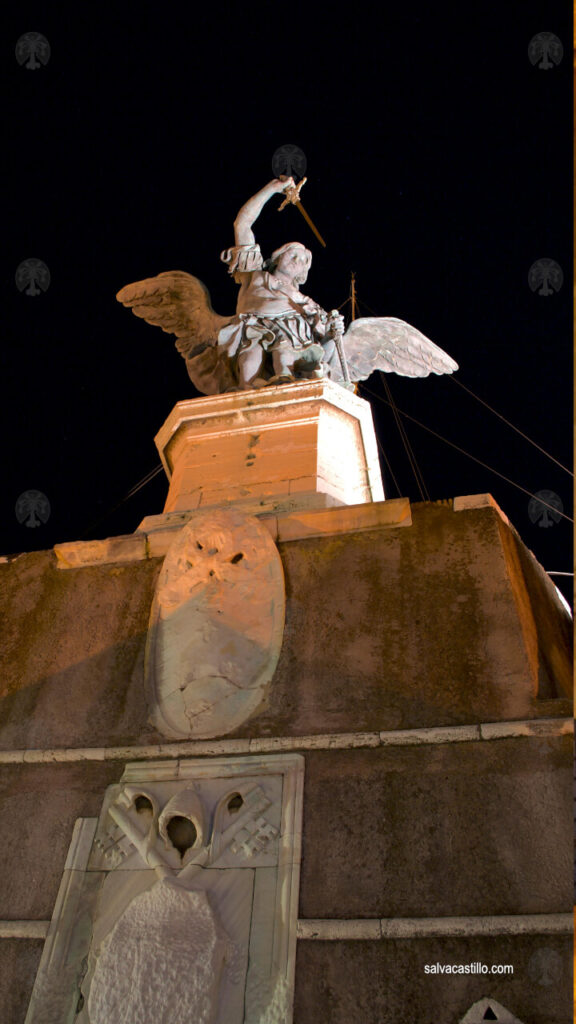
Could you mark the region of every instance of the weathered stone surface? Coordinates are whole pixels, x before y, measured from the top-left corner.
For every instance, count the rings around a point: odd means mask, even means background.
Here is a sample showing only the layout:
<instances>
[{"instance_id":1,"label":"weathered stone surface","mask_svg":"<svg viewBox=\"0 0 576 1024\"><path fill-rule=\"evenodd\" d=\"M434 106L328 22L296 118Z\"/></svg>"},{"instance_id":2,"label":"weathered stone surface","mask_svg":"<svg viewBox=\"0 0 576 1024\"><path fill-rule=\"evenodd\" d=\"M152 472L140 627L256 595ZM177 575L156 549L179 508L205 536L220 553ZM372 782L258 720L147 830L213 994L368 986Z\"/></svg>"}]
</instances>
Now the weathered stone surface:
<instances>
[{"instance_id":1,"label":"weathered stone surface","mask_svg":"<svg viewBox=\"0 0 576 1024\"><path fill-rule=\"evenodd\" d=\"M458 496L453 499L453 510L456 512L489 507L496 509L504 520L508 523L509 521L491 494L486 493Z\"/></svg>"},{"instance_id":2,"label":"weathered stone surface","mask_svg":"<svg viewBox=\"0 0 576 1024\"><path fill-rule=\"evenodd\" d=\"M301 540L309 537L332 536L339 534L345 534L384 527L396 528L400 526L411 526L410 502L406 499L393 499L381 502L376 502L360 505L353 505L325 510L317 510L298 512L277 517L277 541Z\"/></svg>"},{"instance_id":3,"label":"weathered stone surface","mask_svg":"<svg viewBox=\"0 0 576 1024\"><path fill-rule=\"evenodd\" d=\"M543 572L532 554L522 542L515 529L506 525L500 516L497 520L500 538L506 561L509 578L521 625L523 639L529 658L531 675L537 682L538 696L543 699L558 696L573 697L573 666L569 656L572 624L567 614L558 614L562 607L550 578Z\"/></svg>"},{"instance_id":4,"label":"weathered stone surface","mask_svg":"<svg viewBox=\"0 0 576 1024\"><path fill-rule=\"evenodd\" d=\"M8 919L50 919L54 907L76 819L81 816L94 816L99 813L104 790L121 776L123 765L111 762L104 764L88 764L30 765L15 767L3 767L0 773L0 837L1 847L0 898L1 916ZM0 1015L2 1021L11 1019Z\"/></svg>"},{"instance_id":5,"label":"weathered stone surface","mask_svg":"<svg viewBox=\"0 0 576 1024\"><path fill-rule=\"evenodd\" d=\"M265 700L277 663L283 636L285 600L283 571L278 552L266 529L257 520L231 508L195 513L170 548L159 577L151 613L146 656L146 678L153 722L163 735L176 739L224 736L243 724Z\"/></svg>"},{"instance_id":6,"label":"weathered stone surface","mask_svg":"<svg viewBox=\"0 0 576 1024\"><path fill-rule=\"evenodd\" d=\"M58 568L65 569L79 568L88 565L132 562L146 557L146 543L144 537L132 534L103 540L78 541L56 545L54 549L56 555Z\"/></svg>"},{"instance_id":7,"label":"weathered stone surface","mask_svg":"<svg viewBox=\"0 0 576 1024\"><path fill-rule=\"evenodd\" d=\"M384 942L299 942L297 959L295 1017L298 1024L316 1024L320 1016L331 1024L349 1024L353 1021L365 1024L426 1024L437 1021L443 1024L457 1024L474 1003L488 994L528 1024L570 1024L572 1019L571 972L572 943L569 937L518 936L513 938L434 939L400 940ZM465 974L461 975L425 973L425 965L483 963L489 966L511 964L515 970L512 975ZM555 984L542 984L543 974L535 975L532 969L533 959L543 948L558 956L562 973Z\"/></svg>"},{"instance_id":8,"label":"weathered stone surface","mask_svg":"<svg viewBox=\"0 0 576 1024\"><path fill-rule=\"evenodd\" d=\"M3 939L0 943L0 1020L5 1024L24 1024L29 1000L43 947L43 940L13 939Z\"/></svg>"},{"instance_id":9,"label":"weathered stone surface","mask_svg":"<svg viewBox=\"0 0 576 1024\"><path fill-rule=\"evenodd\" d=\"M436 727L570 714L565 697L571 676L571 621L559 602L552 582L491 505L454 513L448 505L412 505L412 525L340 532L279 543L287 584L286 629L267 707L236 731L238 736L298 735ZM0 614L4 621L0 665L0 748L91 746L161 742L162 736L148 724L149 710L144 694L144 650L155 581L162 565L159 559L58 571L54 555L41 551L0 566ZM353 509L336 509L319 517L350 515Z\"/></svg>"},{"instance_id":10,"label":"weathered stone surface","mask_svg":"<svg viewBox=\"0 0 576 1024\"><path fill-rule=\"evenodd\" d=\"M402 729L567 713L541 704L541 698L564 697L571 668L571 623L556 597L554 586L526 549L520 570L501 540L504 532L512 552L520 544L492 507L454 514L449 506L413 505L411 528L280 544L288 593L285 640L273 687L269 711L258 719L258 727L263 731L306 734L311 732L353 729ZM543 633L536 624L535 600L546 602L548 631Z\"/></svg>"},{"instance_id":11,"label":"weathered stone surface","mask_svg":"<svg viewBox=\"0 0 576 1024\"><path fill-rule=\"evenodd\" d=\"M0 746L4 748L62 746L82 746L104 742L129 742L138 735L156 738L157 734L147 724L148 710L143 691L144 648L154 584L160 565L159 561L143 561L124 566L116 565L97 566L61 572L57 570L55 557L48 551L23 556L10 566L0 566L0 616L3 622L0 655Z\"/></svg>"},{"instance_id":12,"label":"weathered stone surface","mask_svg":"<svg viewBox=\"0 0 576 1024\"><path fill-rule=\"evenodd\" d=\"M300 913L301 918L365 918L554 913L570 912L572 878L571 787L571 737L561 737L554 741L533 739L451 744L446 746L308 753L306 757L304 828Z\"/></svg>"}]
</instances>

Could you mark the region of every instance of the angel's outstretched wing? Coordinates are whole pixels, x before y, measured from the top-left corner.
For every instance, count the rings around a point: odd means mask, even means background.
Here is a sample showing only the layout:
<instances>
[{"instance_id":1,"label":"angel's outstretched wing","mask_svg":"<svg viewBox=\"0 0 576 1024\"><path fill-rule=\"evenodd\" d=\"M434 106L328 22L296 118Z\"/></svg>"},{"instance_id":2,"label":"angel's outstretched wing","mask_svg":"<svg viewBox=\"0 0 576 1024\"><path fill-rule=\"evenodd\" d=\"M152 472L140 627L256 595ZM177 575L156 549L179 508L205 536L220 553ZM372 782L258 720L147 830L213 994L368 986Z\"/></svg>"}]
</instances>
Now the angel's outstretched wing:
<instances>
[{"instance_id":1,"label":"angel's outstretched wing","mask_svg":"<svg viewBox=\"0 0 576 1024\"><path fill-rule=\"evenodd\" d=\"M171 271L127 285L120 290L116 297L121 303L130 308L135 315L154 325L160 326L164 332L176 334L176 347L184 358L188 359L209 346L215 345L220 329L232 322L232 317L221 317L213 311L208 290L199 279L183 271Z\"/></svg>"},{"instance_id":2,"label":"angel's outstretched wing","mask_svg":"<svg viewBox=\"0 0 576 1024\"><path fill-rule=\"evenodd\" d=\"M366 379L375 369L411 377L427 377L430 373L439 374L451 373L458 369L458 364L441 349L415 328L403 321L395 318L373 318L357 318L349 326L343 337L343 344L351 380L356 381Z\"/></svg>"}]
</instances>

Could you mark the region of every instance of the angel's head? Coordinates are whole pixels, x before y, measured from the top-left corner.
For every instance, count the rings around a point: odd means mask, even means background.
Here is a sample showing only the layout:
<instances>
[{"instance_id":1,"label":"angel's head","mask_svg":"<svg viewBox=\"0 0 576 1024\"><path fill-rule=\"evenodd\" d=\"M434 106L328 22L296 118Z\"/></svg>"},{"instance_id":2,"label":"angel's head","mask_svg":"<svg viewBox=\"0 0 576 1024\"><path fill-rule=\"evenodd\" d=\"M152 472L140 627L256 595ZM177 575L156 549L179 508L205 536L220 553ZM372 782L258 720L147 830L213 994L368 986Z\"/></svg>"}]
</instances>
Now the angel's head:
<instances>
[{"instance_id":1,"label":"angel's head","mask_svg":"<svg viewBox=\"0 0 576 1024\"><path fill-rule=\"evenodd\" d=\"M286 244L273 252L270 258L265 265L265 269L273 274L276 270L291 279L295 284L300 285L306 282L313 255L303 244L296 242Z\"/></svg>"}]
</instances>

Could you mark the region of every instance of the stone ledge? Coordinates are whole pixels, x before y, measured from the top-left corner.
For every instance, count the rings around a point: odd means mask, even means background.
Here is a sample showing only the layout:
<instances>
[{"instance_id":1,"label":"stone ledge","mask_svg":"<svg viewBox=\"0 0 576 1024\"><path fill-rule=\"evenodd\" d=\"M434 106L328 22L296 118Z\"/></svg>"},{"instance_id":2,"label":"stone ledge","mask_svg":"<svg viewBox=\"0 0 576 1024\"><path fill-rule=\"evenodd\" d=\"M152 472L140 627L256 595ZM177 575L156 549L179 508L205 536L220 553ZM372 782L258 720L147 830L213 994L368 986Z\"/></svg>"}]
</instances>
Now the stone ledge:
<instances>
[{"instance_id":1,"label":"stone ledge","mask_svg":"<svg viewBox=\"0 0 576 1024\"><path fill-rule=\"evenodd\" d=\"M408 745L417 746L465 742L489 742L500 739L542 738L569 735L575 730L573 718L561 719L542 719L383 732L340 733L303 736L244 738L237 739L185 741L145 746L132 746L11 750L0 750L0 764L66 763L73 762L170 758L226 756L287 751L361 749Z\"/></svg>"},{"instance_id":2,"label":"stone ledge","mask_svg":"<svg viewBox=\"0 0 576 1024\"><path fill-rule=\"evenodd\" d=\"M385 527L403 527L412 525L411 512L409 499L401 498L380 502L338 507L299 513L282 517L276 517L276 537L271 529L272 537L279 542L305 539L311 537L358 532ZM263 519L264 524L268 526L268 522Z\"/></svg>"},{"instance_id":3,"label":"stone ledge","mask_svg":"<svg viewBox=\"0 0 576 1024\"><path fill-rule=\"evenodd\" d=\"M456 512L479 509L489 507L494 508L495 510L506 524L511 525L509 520L491 494L490 493L460 496L453 499L453 511Z\"/></svg>"},{"instance_id":4,"label":"stone ledge","mask_svg":"<svg viewBox=\"0 0 576 1024\"><path fill-rule=\"evenodd\" d=\"M477 917L403 918L340 920L334 919L312 920L299 919L297 937L301 940L335 941L425 938L436 937L454 937L516 935L553 935L572 934L574 925L572 913L556 913L550 914L518 915L504 915Z\"/></svg>"},{"instance_id":5,"label":"stone ledge","mask_svg":"<svg viewBox=\"0 0 576 1024\"><path fill-rule=\"evenodd\" d=\"M553 935L572 934L574 922L572 913L488 916L484 917L400 918L378 919L299 919L297 927L297 939L307 941L329 941L370 940L442 937L492 936L503 935ZM50 924L48 920L22 921L0 921L0 939L17 938L27 939L46 938Z\"/></svg>"},{"instance_id":6,"label":"stone ledge","mask_svg":"<svg viewBox=\"0 0 576 1024\"><path fill-rule=\"evenodd\" d=\"M487 740L503 739L511 737L534 737L550 735L550 719L537 719L514 722L500 722L480 724L481 740ZM574 731L574 722L570 719L566 719L557 735L571 735Z\"/></svg>"},{"instance_id":7,"label":"stone ledge","mask_svg":"<svg viewBox=\"0 0 576 1024\"><path fill-rule=\"evenodd\" d=\"M256 516L268 530L275 541L280 543L318 537L366 531L374 529L408 527L412 525L410 501L406 497L352 505L345 505L296 511L288 509L276 512L265 511L259 514L256 507L245 511ZM56 545L54 549L58 569L71 569L104 564L124 564L139 560L164 557L178 533L194 514L196 509L171 512L145 517L133 534L101 540L79 541ZM452 501L454 512L486 508L494 508L505 523L510 522L489 493L456 497ZM16 556L7 556L4 560L13 560Z\"/></svg>"},{"instance_id":8,"label":"stone ledge","mask_svg":"<svg viewBox=\"0 0 576 1024\"><path fill-rule=\"evenodd\" d=\"M79 541L60 544L54 547L58 569L72 569L84 567L88 565L117 564L129 563L147 558L146 538L137 534L131 534L101 540Z\"/></svg>"},{"instance_id":9,"label":"stone ledge","mask_svg":"<svg viewBox=\"0 0 576 1024\"><path fill-rule=\"evenodd\" d=\"M380 732L380 742L382 746L397 745L416 745L478 741L482 738L479 724L464 726L435 727L410 730L404 730Z\"/></svg>"},{"instance_id":10,"label":"stone ledge","mask_svg":"<svg viewBox=\"0 0 576 1024\"><path fill-rule=\"evenodd\" d=\"M346 506L340 505L329 508L311 509L307 511L255 514L276 542L292 541L308 538L366 531L374 529L406 527L412 524L410 502L406 497L386 501ZM79 541L56 545L54 549L58 569L73 569L96 565L122 564L165 556L174 539L197 510L169 513L144 518L136 533L102 540Z\"/></svg>"},{"instance_id":11,"label":"stone ledge","mask_svg":"<svg viewBox=\"0 0 576 1024\"><path fill-rule=\"evenodd\" d=\"M0 939L5 939L18 938L29 939L46 938L50 924L49 920L39 920L35 921L25 920L17 920L0 921Z\"/></svg>"}]
</instances>

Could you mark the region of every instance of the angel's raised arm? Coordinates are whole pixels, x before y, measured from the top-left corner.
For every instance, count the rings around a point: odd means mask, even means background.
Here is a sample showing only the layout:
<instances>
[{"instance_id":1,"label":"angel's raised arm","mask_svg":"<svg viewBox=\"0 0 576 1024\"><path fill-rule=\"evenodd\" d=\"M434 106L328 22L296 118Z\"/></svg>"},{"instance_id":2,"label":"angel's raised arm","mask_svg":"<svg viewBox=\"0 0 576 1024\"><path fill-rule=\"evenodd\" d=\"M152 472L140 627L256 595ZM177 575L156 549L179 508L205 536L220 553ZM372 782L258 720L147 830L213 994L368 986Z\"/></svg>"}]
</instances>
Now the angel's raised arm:
<instances>
[{"instance_id":1,"label":"angel's raised arm","mask_svg":"<svg viewBox=\"0 0 576 1024\"><path fill-rule=\"evenodd\" d=\"M284 192L289 187L294 187L294 182L292 178L278 178L272 180L242 206L234 222L235 246L255 245L255 238L252 227L267 201L275 194Z\"/></svg>"}]
</instances>

